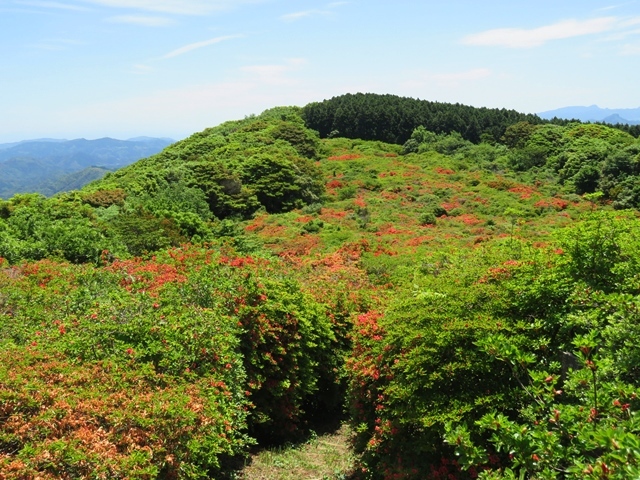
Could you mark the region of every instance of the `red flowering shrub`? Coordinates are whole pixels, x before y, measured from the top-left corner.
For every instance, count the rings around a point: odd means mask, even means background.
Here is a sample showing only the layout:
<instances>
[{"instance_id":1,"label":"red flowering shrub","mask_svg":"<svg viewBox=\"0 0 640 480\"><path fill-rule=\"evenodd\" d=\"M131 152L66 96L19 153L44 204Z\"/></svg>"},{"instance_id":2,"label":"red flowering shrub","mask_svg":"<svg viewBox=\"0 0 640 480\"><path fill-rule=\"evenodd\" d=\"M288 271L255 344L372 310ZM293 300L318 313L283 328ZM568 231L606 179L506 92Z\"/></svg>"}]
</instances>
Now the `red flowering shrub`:
<instances>
[{"instance_id":1,"label":"red flowering shrub","mask_svg":"<svg viewBox=\"0 0 640 480\"><path fill-rule=\"evenodd\" d=\"M248 434L270 440L289 439L315 409L337 408L335 395L342 352L336 345L333 325L324 307L302 292L296 283L282 278L278 266L257 258L188 247L146 260L117 261L105 267L74 266L45 261L23 265L18 276L8 271L0 271L0 339L0 472L14 472L10 478L85 476L93 470L110 479L127 474L144 478L195 478L218 473L228 457L245 454L252 441Z\"/></svg>"},{"instance_id":2,"label":"red flowering shrub","mask_svg":"<svg viewBox=\"0 0 640 480\"><path fill-rule=\"evenodd\" d=\"M225 459L243 452L250 443L244 431L246 412L238 406L238 393L213 377L201 378L159 377L151 371L108 361L85 362L80 364L70 361L63 354L48 353L36 348L16 347L0 350L0 478L14 479L23 478L198 478L219 472Z\"/></svg>"}]
</instances>

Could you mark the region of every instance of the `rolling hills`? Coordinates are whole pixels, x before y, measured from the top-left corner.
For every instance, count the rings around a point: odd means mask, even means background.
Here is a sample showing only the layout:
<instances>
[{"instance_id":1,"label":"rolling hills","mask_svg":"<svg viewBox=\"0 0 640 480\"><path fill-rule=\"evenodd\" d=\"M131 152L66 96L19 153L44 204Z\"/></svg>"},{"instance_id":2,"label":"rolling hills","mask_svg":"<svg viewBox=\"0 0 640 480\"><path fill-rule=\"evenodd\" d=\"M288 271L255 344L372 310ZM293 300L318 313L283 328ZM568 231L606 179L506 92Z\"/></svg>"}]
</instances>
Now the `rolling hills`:
<instances>
[{"instance_id":1,"label":"rolling hills","mask_svg":"<svg viewBox=\"0 0 640 480\"><path fill-rule=\"evenodd\" d=\"M565 107L548 111L542 112L537 115L544 119L551 119L555 117L569 120L576 119L585 122L602 122L612 124L621 124L638 125L640 122L640 108L615 109L601 108L596 105L593 105L588 107L578 106Z\"/></svg>"},{"instance_id":2,"label":"rolling hills","mask_svg":"<svg viewBox=\"0 0 640 480\"><path fill-rule=\"evenodd\" d=\"M637 308L640 296L639 215L640 142L627 131L602 125L550 123L505 112L461 110L440 105L432 118L449 118L437 132L417 123L406 136L393 129L397 116L379 113L379 131L359 122L370 138L350 138L335 132L335 115L324 135L308 128L305 108L281 107L205 130L73 192L46 198L34 193L0 201L0 468L7 478L30 477L235 478L250 447L295 442L328 418L344 418L351 424L357 468L334 478L390 479L493 478L634 478L639 473L638 374ZM367 117L375 107L413 118L404 99L353 96L342 99L343 120ZM483 126L475 140L466 136L466 121L454 120L460 110ZM336 102L321 108L312 103L314 114L332 110Z\"/></svg>"},{"instance_id":3,"label":"rolling hills","mask_svg":"<svg viewBox=\"0 0 640 480\"><path fill-rule=\"evenodd\" d=\"M68 140L41 139L0 145L0 198L8 198L16 193L35 192L52 195L61 191L80 188L87 183L98 178L109 170L114 170L158 152L174 141L167 139L159 139L147 137L141 137L124 141L107 138L92 140L80 139Z\"/></svg>"}]
</instances>

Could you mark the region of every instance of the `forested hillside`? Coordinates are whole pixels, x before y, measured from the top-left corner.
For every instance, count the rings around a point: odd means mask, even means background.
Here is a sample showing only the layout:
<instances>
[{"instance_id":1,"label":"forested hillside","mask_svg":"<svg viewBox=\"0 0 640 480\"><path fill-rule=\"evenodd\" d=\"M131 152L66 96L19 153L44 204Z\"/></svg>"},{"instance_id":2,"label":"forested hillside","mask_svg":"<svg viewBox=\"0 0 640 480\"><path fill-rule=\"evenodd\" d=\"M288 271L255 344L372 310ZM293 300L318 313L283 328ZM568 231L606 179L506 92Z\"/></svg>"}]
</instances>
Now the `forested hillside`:
<instances>
[{"instance_id":1,"label":"forested hillside","mask_svg":"<svg viewBox=\"0 0 640 480\"><path fill-rule=\"evenodd\" d=\"M519 122L525 122L536 125L546 123L564 125L571 121L558 118L545 120L533 114L524 114L513 110L490 108L478 108L465 105L435 102L391 95L367 94L358 93L339 96L320 102L311 103L304 107L302 113L308 127L318 131L322 138L334 136L372 140L401 144L408 140L414 129L421 126L436 134L459 133L464 139L474 143L485 142L500 142L507 127ZM640 134L640 126L614 125L637 138Z\"/></svg>"},{"instance_id":2,"label":"forested hillside","mask_svg":"<svg viewBox=\"0 0 640 480\"><path fill-rule=\"evenodd\" d=\"M36 194L16 195L0 205L0 478L231 478L247 478L243 466L250 451L306 438L319 424L334 417L350 424L356 465L325 477L337 479L626 479L640 477L638 307L640 303L640 142L629 133L609 126L574 123L550 124L512 112L394 100L400 97L353 95L335 103L275 109L208 129L75 191L48 198ZM441 118L461 118L455 128L411 121L421 114L416 105L442 110ZM473 115L479 127L473 139L460 130ZM349 103L344 125L330 118ZM388 120L369 109L389 103ZM352 122L353 118L376 119L377 123Z\"/></svg>"}]
</instances>

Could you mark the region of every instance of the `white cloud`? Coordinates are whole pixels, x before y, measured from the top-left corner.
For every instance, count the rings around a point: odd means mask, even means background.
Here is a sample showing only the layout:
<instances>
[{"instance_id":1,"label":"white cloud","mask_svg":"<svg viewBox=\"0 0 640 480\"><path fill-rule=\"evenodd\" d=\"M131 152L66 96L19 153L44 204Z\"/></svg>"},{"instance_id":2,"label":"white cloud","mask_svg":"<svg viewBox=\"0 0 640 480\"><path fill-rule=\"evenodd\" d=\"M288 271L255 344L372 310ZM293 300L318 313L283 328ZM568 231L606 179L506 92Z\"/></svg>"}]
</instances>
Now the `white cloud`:
<instances>
[{"instance_id":1,"label":"white cloud","mask_svg":"<svg viewBox=\"0 0 640 480\"><path fill-rule=\"evenodd\" d=\"M122 15L108 18L107 21L117 23L123 23L132 24L151 27L159 27L168 25L174 23L171 19L164 17L153 16L135 15Z\"/></svg>"},{"instance_id":2,"label":"white cloud","mask_svg":"<svg viewBox=\"0 0 640 480\"><path fill-rule=\"evenodd\" d=\"M609 5L611 6L607 6L595 9L595 12L604 12L613 10L621 7L623 5Z\"/></svg>"},{"instance_id":3,"label":"white cloud","mask_svg":"<svg viewBox=\"0 0 640 480\"><path fill-rule=\"evenodd\" d=\"M236 38L241 38L243 35L230 35L228 36L222 36L199 42L192 43L179 48L172 51L162 57L166 59L176 57L192 51L198 49L202 48L222 42L228 40Z\"/></svg>"},{"instance_id":4,"label":"white cloud","mask_svg":"<svg viewBox=\"0 0 640 480\"><path fill-rule=\"evenodd\" d=\"M286 21L293 21L312 15L313 11L303 11L299 12L296 12L288 14L281 16L281 20L282 19Z\"/></svg>"},{"instance_id":5,"label":"white cloud","mask_svg":"<svg viewBox=\"0 0 640 480\"><path fill-rule=\"evenodd\" d=\"M141 64L137 64L132 66L132 73L140 75L144 74L148 74L156 70L152 67L147 65Z\"/></svg>"},{"instance_id":6,"label":"white cloud","mask_svg":"<svg viewBox=\"0 0 640 480\"><path fill-rule=\"evenodd\" d=\"M290 22L296 21L307 17L318 16L320 15L325 16L331 15L333 12L326 10L319 10L308 10L295 12L288 14L282 15L280 18L285 21ZM348 4L348 2L339 1L330 3L327 6L328 9L334 9L341 6Z\"/></svg>"},{"instance_id":7,"label":"white cloud","mask_svg":"<svg viewBox=\"0 0 640 480\"><path fill-rule=\"evenodd\" d=\"M636 3L635 0L632 1L620 4L607 6L600 8L599 8L594 11L608 11L621 8L628 5L635 3Z\"/></svg>"},{"instance_id":8,"label":"white cloud","mask_svg":"<svg viewBox=\"0 0 640 480\"><path fill-rule=\"evenodd\" d=\"M13 2L17 4L34 7L47 8L63 10L74 11L85 11L89 10L88 8L70 4L52 1L30 1L27 0L23 1Z\"/></svg>"},{"instance_id":9,"label":"white cloud","mask_svg":"<svg viewBox=\"0 0 640 480\"><path fill-rule=\"evenodd\" d=\"M622 21L620 25L623 27L628 27L633 26L640 25L640 17L635 17Z\"/></svg>"},{"instance_id":10,"label":"white cloud","mask_svg":"<svg viewBox=\"0 0 640 480\"><path fill-rule=\"evenodd\" d=\"M235 7L242 4L258 3L263 0L82 0L89 3L116 8L125 8L173 14L190 15L202 15Z\"/></svg>"},{"instance_id":11,"label":"white cloud","mask_svg":"<svg viewBox=\"0 0 640 480\"><path fill-rule=\"evenodd\" d=\"M281 16L280 18L285 21L290 22L302 19L302 18L309 17L317 15L326 15L328 12L317 10L309 10L305 11L296 12L292 13Z\"/></svg>"},{"instance_id":12,"label":"white cloud","mask_svg":"<svg viewBox=\"0 0 640 480\"><path fill-rule=\"evenodd\" d=\"M306 63L306 59L297 58L289 59L283 64L259 65L246 66L241 68L242 71L249 74L255 80L262 84L275 85L292 85L297 84L295 80L285 75L289 72L294 71Z\"/></svg>"},{"instance_id":13,"label":"white cloud","mask_svg":"<svg viewBox=\"0 0 640 480\"><path fill-rule=\"evenodd\" d=\"M512 28L495 29L466 36L462 40L463 44L478 46L499 46L511 48L528 48L540 46L550 41L605 32L615 28L617 21L616 17L602 17L583 21L575 20L568 20L532 29Z\"/></svg>"},{"instance_id":14,"label":"white cloud","mask_svg":"<svg viewBox=\"0 0 640 480\"><path fill-rule=\"evenodd\" d=\"M49 39L45 39L40 42L36 44L31 45L31 47L43 50L54 51L58 51L65 50L71 46L83 45L83 43L75 40L70 39L54 38Z\"/></svg>"},{"instance_id":15,"label":"white cloud","mask_svg":"<svg viewBox=\"0 0 640 480\"><path fill-rule=\"evenodd\" d=\"M631 29L633 30L628 30L619 32L609 35L602 39L605 41L617 41L622 40L630 36L640 35L640 29L634 29L636 30Z\"/></svg>"},{"instance_id":16,"label":"white cloud","mask_svg":"<svg viewBox=\"0 0 640 480\"><path fill-rule=\"evenodd\" d=\"M640 44L627 44L622 46L620 53L621 56L629 56L640 55Z\"/></svg>"}]
</instances>

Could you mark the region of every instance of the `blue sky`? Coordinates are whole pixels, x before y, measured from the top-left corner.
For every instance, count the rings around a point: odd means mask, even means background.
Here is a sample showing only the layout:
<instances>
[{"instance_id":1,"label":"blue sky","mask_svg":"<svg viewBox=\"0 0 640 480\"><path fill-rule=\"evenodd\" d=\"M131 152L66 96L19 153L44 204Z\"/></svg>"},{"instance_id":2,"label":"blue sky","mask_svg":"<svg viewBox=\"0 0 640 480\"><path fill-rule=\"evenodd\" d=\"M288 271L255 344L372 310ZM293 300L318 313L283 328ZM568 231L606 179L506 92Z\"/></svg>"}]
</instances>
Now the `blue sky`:
<instances>
[{"instance_id":1,"label":"blue sky","mask_svg":"<svg viewBox=\"0 0 640 480\"><path fill-rule=\"evenodd\" d=\"M301 105L349 92L388 93L436 101L539 112L570 105L593 105L611 108L640 107L640 0L612 2L595 0L480 1L356 0L335 1L289 0L0 0L0 143L40 137L75 138L166 136L178 139L211 126L280 105Z\"/></svg>"}]
</instances>

